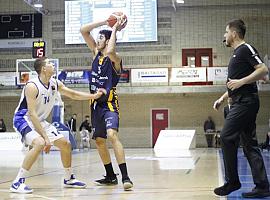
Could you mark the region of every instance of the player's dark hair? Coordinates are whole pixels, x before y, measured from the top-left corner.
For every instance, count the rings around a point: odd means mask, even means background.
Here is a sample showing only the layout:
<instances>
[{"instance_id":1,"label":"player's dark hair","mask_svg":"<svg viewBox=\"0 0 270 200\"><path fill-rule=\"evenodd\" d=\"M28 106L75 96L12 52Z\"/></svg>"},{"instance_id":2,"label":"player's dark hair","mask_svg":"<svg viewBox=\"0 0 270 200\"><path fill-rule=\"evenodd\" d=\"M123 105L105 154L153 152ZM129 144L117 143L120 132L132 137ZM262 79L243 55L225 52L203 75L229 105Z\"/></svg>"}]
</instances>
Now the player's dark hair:
<instances>
[{"instance_id":1,"label":"player's dark hair","mask_svg":"<svg viewBox=\"0 0 270 200\"><path fill-rule=\"evenodd\" d=\"M112 31L111 30L103 29L104 30L100 30L99 33L99 34L103 34L105 36L106 40L110 39Z\"/></svg>"},{"instance_id":2,"label":"player's dark hair","mask_svg":"<svg viewBox=\"0 0 270 200\"><path fill-rule=\"evenodd\" d=\"M244 38L246 31L246 26L244 22L242 21L244 20L238 19L234 19L227 23L228 27L229 25L229 29L232 29L238 33L239 37L239 38L244 39Z\"/></svg>"},{"instance_id":3,"label":"player's dark hair","mask_svg":"<svg viewBox=\"0 0 270 200\"><path fill-rule=\"evenodd\" d=\"M37 73L40 74L41 72L42 67L46 65L46 61L47 57L43 57L41 58L37 58L34 63L34 68Z\"/></svg>"}]
</instances>

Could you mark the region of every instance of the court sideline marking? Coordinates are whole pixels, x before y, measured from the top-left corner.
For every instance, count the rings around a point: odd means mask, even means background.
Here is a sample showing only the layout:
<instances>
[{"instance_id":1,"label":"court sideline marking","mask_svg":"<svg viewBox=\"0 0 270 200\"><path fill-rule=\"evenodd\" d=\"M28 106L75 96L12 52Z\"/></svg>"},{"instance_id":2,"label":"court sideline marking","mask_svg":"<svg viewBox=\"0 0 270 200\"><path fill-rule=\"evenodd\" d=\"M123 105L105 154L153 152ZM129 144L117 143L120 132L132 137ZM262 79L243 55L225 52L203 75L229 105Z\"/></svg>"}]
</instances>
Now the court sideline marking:
<instances>
[{"instance_id":1,"label":"court sideline marking","mask_svg":"<svg viewBox=\"0 0 270 200\"><path fill-rule=\"evenodd\" d=\"M222 163L221 157L218 149L217 151L217 158L218 172L218 179L219 185L223 185L224 183L224 177L222 172L221 161ZM227 197L220 197L220 200L227 200Z\"/></svg>"}]
</instances>

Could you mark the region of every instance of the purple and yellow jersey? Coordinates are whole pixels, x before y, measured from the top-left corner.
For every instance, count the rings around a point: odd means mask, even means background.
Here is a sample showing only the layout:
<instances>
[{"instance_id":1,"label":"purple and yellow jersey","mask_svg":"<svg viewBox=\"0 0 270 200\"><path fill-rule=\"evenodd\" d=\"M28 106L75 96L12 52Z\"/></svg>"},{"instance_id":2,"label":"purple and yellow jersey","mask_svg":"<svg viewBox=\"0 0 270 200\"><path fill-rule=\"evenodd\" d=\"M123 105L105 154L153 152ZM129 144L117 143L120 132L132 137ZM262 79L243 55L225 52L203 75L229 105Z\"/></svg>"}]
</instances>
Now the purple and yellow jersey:
<instances>
[{"instance_id":1,"label":"purple and yellow jersey","mask_svg":"<svg viewBox=\"0 0 270 200\"><path fill-rule=\"evenodd\" d=\"M107 55L105 58L101 53L102 52L98 52L98 53L94 60L92 64L92 69L90 78L89 82L90 86L90 91L91 93L95 93L99 88L103 88L106 89L107 93L108 94L104 95L96 101L98 105L104 108L108 108L110 111L115 112L119 112L118 100L118 96L116 92L116 87L118 83L120 76L120 74L121 70L120 71L116 71L115 67L114 69L114 64ZM122 61L121 63L121 68L122 70Z\"/></svg>"}]
</instances>

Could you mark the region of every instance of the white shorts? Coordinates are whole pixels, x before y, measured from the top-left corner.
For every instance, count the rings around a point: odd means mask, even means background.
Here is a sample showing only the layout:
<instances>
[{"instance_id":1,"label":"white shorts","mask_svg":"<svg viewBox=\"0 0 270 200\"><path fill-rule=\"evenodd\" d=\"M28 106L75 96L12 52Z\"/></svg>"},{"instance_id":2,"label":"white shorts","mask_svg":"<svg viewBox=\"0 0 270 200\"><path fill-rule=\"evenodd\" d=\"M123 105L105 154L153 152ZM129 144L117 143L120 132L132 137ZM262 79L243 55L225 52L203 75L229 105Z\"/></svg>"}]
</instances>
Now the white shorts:
<instances>
[{"instance_id":1,"label":"white shorts","mask_svg":"<svg viewBox=\"0 0 270 200\"><path fill-rule=\"evenodd\" d=\"M55 127L51 124L47 122L44 123L46 124L42 124L45 131L52 145L56 140L57 140L65 136L59 133ZM27 133L25 136L24 141L24 143L28 145L32 145L33 140L39 137L41 137L41 135L33 129L32 130L32 131Z\"/></svg>"}]
</instances>

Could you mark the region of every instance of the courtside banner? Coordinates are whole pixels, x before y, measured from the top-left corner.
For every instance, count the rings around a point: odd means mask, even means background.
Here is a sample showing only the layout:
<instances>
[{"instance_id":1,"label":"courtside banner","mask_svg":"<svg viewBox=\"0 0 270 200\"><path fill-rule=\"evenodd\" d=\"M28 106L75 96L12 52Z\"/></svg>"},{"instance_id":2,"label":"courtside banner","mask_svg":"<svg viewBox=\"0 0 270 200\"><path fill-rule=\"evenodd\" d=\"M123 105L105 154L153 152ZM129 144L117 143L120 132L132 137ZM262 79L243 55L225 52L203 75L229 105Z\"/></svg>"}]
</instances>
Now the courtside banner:
<instances>
[{"instance_id":1,"label":"courtside banner","mask_svg":"<svg viewBox=\"0 0 270 200\"><path fill-rule=\"evenodd\" d=\"M29 48L27 47L31 48L34 40L38 40L36 39L28 39L25 38L21 39L1 39L0 42L0 49L5 48Z\"/></svg>"},{"instance_id":2,"label":"courtside banner","mask_svg":"<svg viewBox=\"0 0 270 200\"><path fill-rule=\"evenodd\" d=\"M60 71L58 75L58 79L61 81L65 84L88 84L89 82L90 73L92 73L88 70L82 70L80 71Z\"/></svg>"},{"instance_id":3,"label":"courtside banner","mask_svg":"<svg viewBox=\"0 0 270 200\"><path fill-rule=\"evenodd\" d=\"M0 75L0 85L9 86L15 86L15 84L16 72L1 72Z\"/></svg>"},{"instance_id":4,"label":"courtside banner","mask_svg":"<svg viewBox=\"0 0 270 200\"><path fill-rule=\"evenodd\" d=\"M134 83L158 83L156 82L163 83L168 83L168 68L150 68L148 69L131 69L131 82Z\"/></svg>"},{"instance_id":5,"label":"courtside banner","mask_svg":"<svg viewBox=\"0 0 270 200\"><path fill-rule=\"evenodd\" d=\"M130 75L128 74L130 74L130 70L128 69L123 69L120 75L119 83L129 83L129 79Z\"/></svg>"},{"instance_id":6,"label":"courtside banner","mask_svg":"<svg viewBox=\"0 0 270 200\"><path fill-rule=\"evenodd\" d=\"M23 145L21 141L21 135L19 133L15 132L3 132L5 133L0 133L0 150L22 150Z\"/></svg>"},{"instance_id":7,"label":"courtside banner","mask_svg":"<svg viewBox=\"0 0 270 200\"><path fill-rule=\"evenodd\" d=\"M209 67L208 69L207 67L208 78L207 76L208 81L226 81L227 79L228 72L228 68L226 67Z\"/></svg>"},{"instance_id":8,"label":"courtside banner","mask_svg":"<svg viewBox=\"0 0 270 200\"><path fill-rule=\"evenodd\" d=\"M172 68L171 73L171 77L170 82L205 82L206 80L206 68L204 67L198 67L196 68Z\"/></svg>"}]
</instances>

